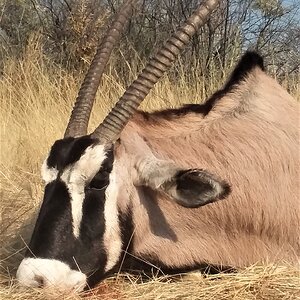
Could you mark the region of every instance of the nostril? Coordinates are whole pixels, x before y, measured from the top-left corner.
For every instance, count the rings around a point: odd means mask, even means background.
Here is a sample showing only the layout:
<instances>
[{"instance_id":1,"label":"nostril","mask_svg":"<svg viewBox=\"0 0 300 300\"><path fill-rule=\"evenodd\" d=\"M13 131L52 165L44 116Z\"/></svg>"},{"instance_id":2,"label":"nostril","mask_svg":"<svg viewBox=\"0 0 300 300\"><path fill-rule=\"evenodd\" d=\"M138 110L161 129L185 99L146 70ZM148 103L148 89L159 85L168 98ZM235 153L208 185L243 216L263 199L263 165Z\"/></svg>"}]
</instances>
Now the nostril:
<instances>
[{"instance_id":1,"label":"nostril","mask_svg":"<svg viewBox=\"0 0 300 300\"><path fill-rule=\"evenodd\" d=\"M44 280L45 279L41 276L36 275L35 274L34 279L37 283L39 288L43 287L45 283Z\"/></svg>"}]
</instances>

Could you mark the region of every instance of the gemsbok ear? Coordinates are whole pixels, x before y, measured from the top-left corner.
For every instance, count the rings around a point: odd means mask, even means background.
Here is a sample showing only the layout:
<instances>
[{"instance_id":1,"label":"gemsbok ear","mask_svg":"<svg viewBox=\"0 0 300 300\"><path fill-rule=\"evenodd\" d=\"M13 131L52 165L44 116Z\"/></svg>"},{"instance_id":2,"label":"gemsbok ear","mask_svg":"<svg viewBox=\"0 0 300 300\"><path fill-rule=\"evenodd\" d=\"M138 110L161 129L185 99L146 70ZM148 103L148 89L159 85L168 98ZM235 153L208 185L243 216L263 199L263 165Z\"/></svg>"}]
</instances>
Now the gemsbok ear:
<instances>
[{"instance_id":1,"label":"gemsbok ear","mask_svg":"<svg viewBox=\"0 0 300 300\"><path fill-rule=\"evenodd\" d=\"M192 208L199 207L225 198L231 191L229 184L215 176L204 170L198 169L181 169L172 162L158 159L151 155L145 159L141 159L136 165L139 176L139 180L138 185L145 185L150 187L155 190L159 190L169 195L171 199L172 199L182 206Z\"/></svg>"},{"instance_id":2,"label":"gemsbok ear","mask_svg":"<svg viewBox=\"0 0 300 300\"><path fill-rule=\"evenodd\" d=\"M190 169L188 170L183 170L179 171L169 180L163 183L160 188L179 204L185 207L194 208L202 206L216 201L225 198L230 192L230 186L226 182L219 179L214 176L206 171L198 169Z\"/></svg>"}]
</instances>

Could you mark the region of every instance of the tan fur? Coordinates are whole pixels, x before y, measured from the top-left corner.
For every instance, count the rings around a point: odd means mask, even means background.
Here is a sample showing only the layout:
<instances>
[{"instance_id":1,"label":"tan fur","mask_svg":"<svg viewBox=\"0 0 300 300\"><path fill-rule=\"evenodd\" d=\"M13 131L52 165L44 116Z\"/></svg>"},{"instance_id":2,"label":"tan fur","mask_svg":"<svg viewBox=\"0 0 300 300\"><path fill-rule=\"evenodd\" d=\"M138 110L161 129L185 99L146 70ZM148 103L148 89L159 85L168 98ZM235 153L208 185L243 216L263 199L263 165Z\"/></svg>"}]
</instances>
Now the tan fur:
<instances>
[{"instance_id":1,"label":"tan fur","mask_svg":"<svg viewBox=\"0 0 300 300\"><path fill-rule=\"evenodd\" d=\"M154 114L147 117L139 113L128 123L121 136L121 142L116 150L116 166L123 182L119 196L119 206L123 211L131 206L135 228L133 240L133 254L142 257L150 257L172 267L183 267L205 262L213 264L238 267L245 266L258 262L271 262L282 261L297 262L300 256L299 231L300 227L299 176L299 104L275 81L258 68L254 68L248 78L231 92L219 99L207 116L193 113L167 118ZM230 183L233 191L226 199L196 209L184 208L173 202L160 192L144 186L139 186L139 176L134 167L140 160L145 159L153 154L156 158L169 160L184 168L198 168L205 169Z\"/></svg>"}]
</instances>

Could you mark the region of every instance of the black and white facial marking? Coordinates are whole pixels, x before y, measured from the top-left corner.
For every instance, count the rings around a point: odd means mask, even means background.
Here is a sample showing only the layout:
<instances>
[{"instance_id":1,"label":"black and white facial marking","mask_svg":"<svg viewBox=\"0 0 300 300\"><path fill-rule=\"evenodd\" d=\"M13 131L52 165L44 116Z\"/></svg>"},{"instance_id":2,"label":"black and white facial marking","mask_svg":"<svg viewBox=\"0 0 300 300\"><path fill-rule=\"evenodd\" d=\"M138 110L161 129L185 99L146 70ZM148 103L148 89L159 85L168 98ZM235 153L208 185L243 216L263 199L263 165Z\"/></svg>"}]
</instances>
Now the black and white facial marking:
<instances>
[{"instance_id":1,"label":"black and white facial marking","mask_svg":"<svg viewBox=\"0 0 300 300\"><path fill-rule=\"evenodd\" d=\"M116 269L121 261L124 248L128 245L129 238L134 230L127 226L130 222L130 218L124 214L119 213L117 201L121 177L118 173L120 169L114 158L114 148L101 145L98 141L88 136L78 138L69 138L57 141L53 146L48 157L42 167L42 175L46 184L44 198L28 250L18 269L17 277L23 285L32 286L47 286L52 285L61 290L75 289L80 291L88 284L94 284ZM228 184L205 171L198 169L181 170L175 163L158 159L148 153L147 157L142 159L135 167L139 175L139 181L137 185L148 186L155 190L160 190L169 195L171 200L176 201L179 205L192 208L201 206L225 197L230 191ZM123 230L126 223L127 231Z\"/></svg>"},{"instance_id":2,"label":"black and white facial marking","mask_svg":"<svg viewBox=\"0 0 300 300\"><path fill-rule=\"evenodd\" d=\"M21 283L28 286L53 285L64 290L71 289L82 290L87 283L90 275L97 271L98 276L111 270L118 261L120 256L122 245L116 200L117 191L116 184L116 177L113 171L114 156L113 149L107 149L89 136L77 138L68 138L56 141L42 167L42 176L46 184L44 198L34 230L29 246L24 259L19 266L17 277Z\"/></svg>"}]
</instances>

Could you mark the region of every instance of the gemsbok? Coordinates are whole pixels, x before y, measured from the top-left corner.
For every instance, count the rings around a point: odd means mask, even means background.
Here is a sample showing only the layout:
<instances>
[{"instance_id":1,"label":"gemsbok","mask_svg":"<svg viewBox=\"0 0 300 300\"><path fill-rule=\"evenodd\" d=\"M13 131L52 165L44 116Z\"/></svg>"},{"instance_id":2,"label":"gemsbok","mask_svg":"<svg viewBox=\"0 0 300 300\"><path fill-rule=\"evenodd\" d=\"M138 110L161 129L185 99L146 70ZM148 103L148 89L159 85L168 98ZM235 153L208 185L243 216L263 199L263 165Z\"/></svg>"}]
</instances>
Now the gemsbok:
<instances>
[{"instance_id":1,"label":"gemsbok","mask_svg":"<svg viewBox=\"0 0 300 300\"><path fill-rule=\"evenodd\" d=\"M206 0L150 60L143 71L127 90L104 120L91 134L87 134L87 127L97 88L112 49L119 39L135 4L136 0L129 0L124 3L99 47L78 95L63 139L55 141L42 167L42 177L46 184L43 201L27 251L17 271L17 278L22 285L35 287L52 285L62 291L75 290L79 291L122 269L144 270L156 268L165 272L179 272L209 266L240 268L256 263L283 262L298 264L300 255L299 234L300 223L299 192L299 105L275 80L265 74L262 58L253 52L247 52L242 58L224 87L203 104L192 104L179 108L148 113L137 110L142 101L218 4L217 0Z\"/></svg>"}]
</instances>

